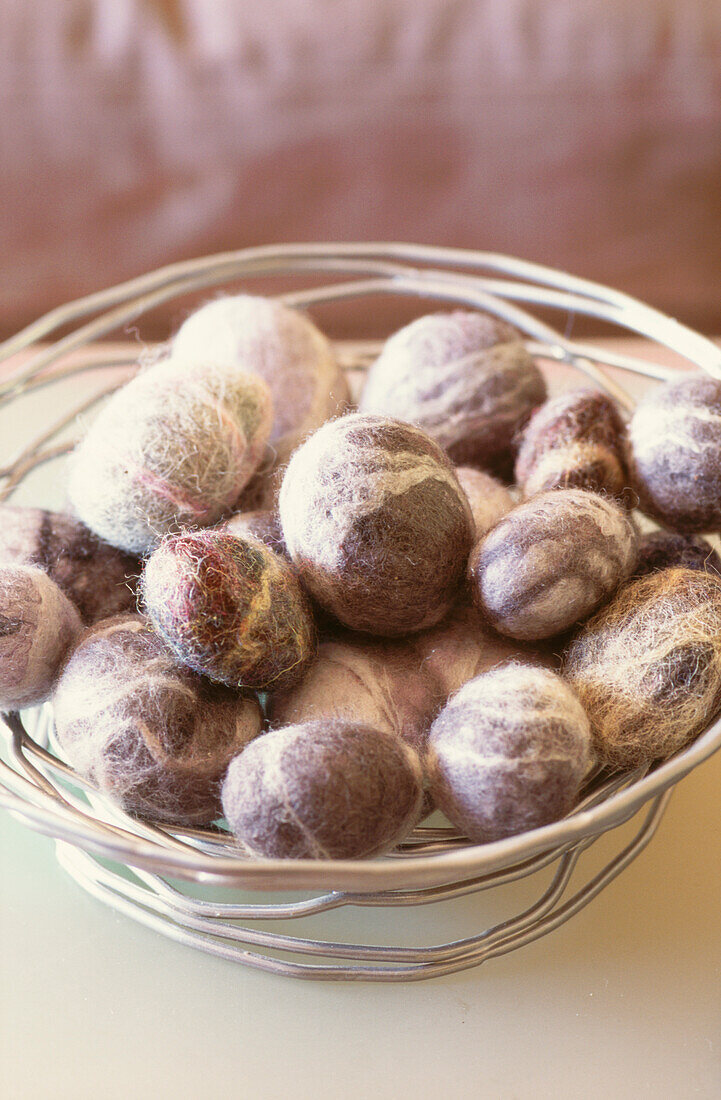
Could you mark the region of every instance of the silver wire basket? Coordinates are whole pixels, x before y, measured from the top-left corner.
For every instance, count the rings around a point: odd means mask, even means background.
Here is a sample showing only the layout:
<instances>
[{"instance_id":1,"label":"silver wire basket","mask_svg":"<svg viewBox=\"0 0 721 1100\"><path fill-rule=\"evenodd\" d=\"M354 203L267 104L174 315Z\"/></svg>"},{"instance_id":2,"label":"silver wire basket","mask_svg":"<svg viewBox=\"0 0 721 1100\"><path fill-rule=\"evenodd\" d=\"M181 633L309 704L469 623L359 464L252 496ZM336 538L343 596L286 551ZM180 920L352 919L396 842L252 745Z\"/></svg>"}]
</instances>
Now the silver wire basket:
<instances>
[{"instance_id":1,"label":"silver wire basket","mask_svg":"<svg viewBox=\"0 0 721 1100\"><path fill-rule=\"evenodd\" d=\"M221 828L194 830L163 827L129 817L105 799L65 763L54 748L51 707L1 716L0 803L24 824L55 839L59 863L91 895L171 939L219 957L270 972L305 979L389 981L420 980L469 968L532 942L564 923L593 899L644 849L656 831L675 784L721 746L721 719L683 751L664 763L620 775L597 774L589 781L575 810L559 822L491 844L473 845L447 825L422 824L391 856L358 861L274 860L245 857ZM0 415L10 407L13 422L27 423L35 394L88 372L106 381L34 438L25 441L0 472L0 499L8 499L48 463L60 462L73 445L78 419L137 369L137 359L108 345L85 347L114 333L129 334L148 310L176 298L265 277L290 277L313 285L281 296L299 309L386 294L422 300L424 311L447 302L486 310L510 321L525 334L530 352L547 362L582 372L629 410L634 404L618 380L621 371L663 381L676 376L677 369L567 338L524 306L567 319L583 315L647 338L721 379L721 352L708 340L627 295L564 273L497 254L399 244L368 244L271 246L240 251L180 263L58 308L0 346L0 361L8 360L0 384ZM309 918L341 907L404 907L443 902L531 877L543 880L537 900L517 915L460 939L422 947L341 942L269 931L257 923ZM360 375L378 351L378 341L339 342L340 360L351 375ZM600 870L584 873L584 852L615 829L622 845ZM619 827L637 817L632 839ZM303 896L278 900L279 893ZM316 285L328 273L333 281Z\"/></svg>"}]
</instances>

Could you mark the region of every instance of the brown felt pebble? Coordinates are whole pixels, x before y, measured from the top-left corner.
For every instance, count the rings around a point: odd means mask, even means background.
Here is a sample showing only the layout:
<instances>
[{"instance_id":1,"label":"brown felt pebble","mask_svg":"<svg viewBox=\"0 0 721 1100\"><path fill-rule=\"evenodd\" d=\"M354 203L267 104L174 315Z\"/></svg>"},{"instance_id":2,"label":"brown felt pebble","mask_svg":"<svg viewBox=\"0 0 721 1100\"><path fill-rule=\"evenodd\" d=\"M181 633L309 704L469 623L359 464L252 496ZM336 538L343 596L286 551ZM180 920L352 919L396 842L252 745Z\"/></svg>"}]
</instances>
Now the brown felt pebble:
<instances>
[{"instance_id":1,"label":"brown felt pebble","mask_svg":"<svg viewBox=\"0 0 721 1100\"><path fill-rule=\"evenodd\" d=\"M295 452L285 474L278 504L286 546L304 584L322 607L351 629L389 636L409 633L439 621L457 598L473 536L473 522L468 501L445 454L425 432L401 422L373 415L351 414L323 426Z\"/></svg>"},{"instance_id":2,"label":"brown felt pebble","mask_svg":"<svg viewBox=\"0 0 721 1100\"><path fill-rule=\"evenodd\" d=\"M399 418L418 425L439 442L456 464L507 472L514 435L533 409L547 397L543 376L524 347L520 333L507 324L485 313L461 311L431 314L419 318L390 337L370 370L358 405L362 411Z\"/></svg>"},{"instance_id":3,"label":"brown felt pebble","mask_svg":"<svg viewBox=\"0 0 721 1100\"><path fill-rule=\"evenodd\" d=\"M233 366L259 376L269 386L274 410L270 439L273 462L261 470L244 491L243 509L265 509L273 506L279 485L276 473L288 460L295 447L323 422L343 412L350 400L347 384L331 344L307 316L273 299L247 294L221 297L207 303L186 319L173 340L172 356L175 361L211 361Z\"/></svg>"},{"instance_id":4,"label":"brown felt pebble","mask_svg":"<svg viewBox=\"0 0 721 1100\"><path fill-rule=\"evenodd\" d=\"M610 604L600 610L579 632L568 648L563 673L578 693L591 721L598 756L604 764L621 769L666 757L685 746L714 717L721 703L721 580L713 573L674 567L642 577L622 587Z\"/></svg>"},{"instance_id":5,"label":"brown felt pebble","mask_svg":"<svg viewBox=\"0 0 721 1100\"><path fill-rule=\"evenodd\" d=\"M489 530L508 512L514 507L515 502L507 488L500 482L485 472L468 467L456 467L455 473L462 488L468 498L475 525L476 539L480 538Z\"/></svg>"},{"instance_id":6,"label":"brown felt pebble","mask_svg":"<svg viewBox=\"0 0 721 1100\"><path fill-rule=\"evenodd\" d=\"M296 725L311 719L338 718L351 720L373 728L390 732L420 751L424 748L430 723L440 701L440 693L436 682L424 668L415 648L405 642L377 641L364 638L322 641L315 661L302 681L289 691L276 693L269 702L268 712L272 726Z\"/></svg>"},{"instance_id":7,"label":"brown felt pebble","mask_svg":"<svg viewBox=\"0 0 721 1100\"><path fill-rule=\"evenodd\" d=\"M427 765L432 793L440 809L459 830L478 843L488 843L547 824L566 815L577 802L581 782L592 764L590 723L576 695L559 676L548 670L511 663L478 676L463 686L450 700L433 723L430 736Z\"/></svg>"},{"instance_id":8,"label":"brown felt pebble","mask_svg":"<svg viewBox=\"0 0 721 1100\"><path fill-rule=\"evenodd\" d=\"M19 565L1 565L0 570L0 710L7 711L36 705L48 698L66 656L82 632L82 624L76 608L44 571L33 566Z\"/></svg>"},{"instance_id":9,"label":"brown felt pebble","mask_svg":"<svg viewBox=\"0 0 721 1100\"><path fill-rule=\"evenodd\" d=\"M275 552L287 558L287 552L284 541L278 513L268 510L253 510L235 513L222 525L224 530L241 537L252 537L258 539Z\"/></svg>"},{"instance_id":10,"label":"brown felt pebble","mask_svg":"<svg viewBox=\"0 0 721 1100\"><path fill-rule=\"evenodd\" d=\"M554 662L550 650L530 647L499 635L484 622L476 608L462 602L440 624L415 636L414 642L425 672L437 684L440 697L445 700L469 680L497 666L516 660L534 664L550 665Z\"/></svg>"},{"instance_id":11,"label":"brown felt pebble","mask_svg":"<svg viewBox=\"0 0 721 1100\"><path fill-rule=\"evenodd\" d=\"M516 480L525 497L556 488L582 488L621 498L628 492L628 478L624 458L625 427L618 408L608 396L592 389L580 388L567 391L545 402L534 414L523 432L515 466Z\"/></svg>"},{"instance_id":12,"label":"brown felt pebble","mask_svg":"<svg viewBox=\"0 0 721 1100\"><path fill-rule=\"evenodd\" d=\"M230 765L222 788L223 809L232 831L252 854L272 858L347 859L374 855L394 849L417 823L422 803L422 772L416 752L393 735L347 720L323 720L288 726L270 732L253 742Z\"/></svg>"},{"instance_id":13,"label":"brown felt pebble","mask_svg":"<svg viewBox=\"0 0 721 1100\"><path fill-rule=\"evenodd\" d=\"M134 610L136 604L135 583L140 571L140 561L97 539L83 524L69 515L28 507L0 504L0 564L9 563L35 565L43 569L75 605L85 623L91 624L103 618Z\"/></svg>"},{"instance_id":14,"label":"brown felt pebble","mask_svg":"<svg viewBox=\"0 0 721 1100\"><path fill-rule=\"evenodd\" d=\"M638 577L666 568L681 567L713 572L721 576L721 559L715 549L702 536L682 534L664 531L653 531L640 536L638 544L639 549L637 565L633 576Z\"/></svg>"},{"instance_id":15,"label":"brown felt pebble","mask_svg":"<svg viewBox=\"0 0 721 1100\"><path fill-rule=\"evenodd\" d=\"M628 431L632 480L639 497L641 508L667 526L683 532L716 531L721 530L721 382L704 374L695 374L687 378L658 387L640 403L630 422Z\"/></svg>"},{"instance_id":16,"label":"brown felt pebble","mask_svg":"<svg viewBox=\"0 0 721 1100\"><path fill-rule=\"evenodd\" d=\"M474 549L469 561L469 575L474 600L480 611L498 632L522 640L535 640L553 637L592 613L632 573L637 557L637 534L625 511L617 503L585 490L568 489L540 494L509 512Z\"/></svg>"},{"instance_id":17,"label":"brown felt pebble","mask_svg":"<svg viewBox=\"0 0 721 1100\"><path fill-rule=\"evenodd\" d=\"M302 677L316 650L315 627L310 607L292 566L256 539L243 538L217 528L168 536L148 558L141 581L142 601L151 621L182 663L213 680L235 687L272 691L288 687Z\"/></svg>"},{"instance_id":18,"label":"brown felt pebble","mask_svg":"<svg viewBox=\"0 0 721 1100\"><path fill-rule=\"evenodd\" d=\"M221 815L220 784L229 762L261 730L262 718L258 701L212 683L181 666L147 621L139 616L125 616L99 623L85 635L65 666L53 697L55 728L60 750L75 769L131 813L175 824L206 825Z\"/></svg>"},{"instance_id":19,"label":"brown felt pebble","mask_svg":"<svg viewBox=\"0 0 721 1100\"><path fill-rule=\"evenodd\" d=\"M112 396L70 457L69 496L78 517L102 539L131 553L146 553L166 534L182 527L212 525L235 506L240 494L263 458L271 425L272 409L269 389L259 377L207 362L177 365L171 359L148 368Z\"/></svg>"}]
</instances>

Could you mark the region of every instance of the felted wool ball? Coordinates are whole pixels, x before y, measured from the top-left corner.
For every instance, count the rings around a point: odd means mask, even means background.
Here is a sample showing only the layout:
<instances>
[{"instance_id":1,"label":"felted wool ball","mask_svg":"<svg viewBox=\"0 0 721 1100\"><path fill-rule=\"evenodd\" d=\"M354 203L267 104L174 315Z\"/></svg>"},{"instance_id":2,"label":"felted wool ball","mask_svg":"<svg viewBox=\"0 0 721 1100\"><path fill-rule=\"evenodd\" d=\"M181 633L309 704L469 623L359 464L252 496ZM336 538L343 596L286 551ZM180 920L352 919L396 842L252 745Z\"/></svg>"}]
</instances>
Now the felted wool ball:
<instances>
[{"instance_id":1,"label":"felted wool ball","mask_svg":"<svg viewBox=\"0 0 721 1100\"><path fill-rule=\"evenodd\" d=\"M135 581L141 569L138 560L97 539L84 525L69 515L28 507L0 504L0 564L21 564L38 566L54 580L78 610L84 622L91 624L97 620L136 609Z\"/></svg>"},{"instance_id":2,"label":"felted wool ball","mask_svg":"<svg viewBox=\"0 0 721 1100\"><path fill-rule=\"evenodd\" d=\"M269 510L255 510L235 513L222 525L224 530L240 537L249 537L258 539L276 553L287 558L287 552L284 541L279 517L277 513Z\"/></svg>"},{"instance_id":3,"label":"felted wool ball","mask_svg":"<svg viewBox=\"0 0 721 1100\"><path fill-rule=\"evenodd\" d=\"M469 574L474 602L493 627L501 633L524 641L554 637L591 613L633 572L637 553L637 534L625 511L615 502L584 490L568 489L540 494L509 512L475 547L469 561Z\"/></svg>"},{"instance_id":4,"label":"felted wool ball","mask_svg":"<svg viewBox=\"0 0 721 1100\"><path fill-rule=\"evenodd\" d=\"M479 676L465 684L446 705L431 726L427 765L431 789L437 804L453 824L474 842L487 843L542 826L565 816L577 802L580 786L592 762L591 735L588 719L575 693L552 671L512 663Z\"/></svg>"},{"instance_id":5,"label":"felted wool ball","mask_svg":"<svg viewBox=\"0 0 721 1100\"><path fill-rule=\"evenodd\" d=\"M149 368L117 392L102 410L71 457L69 496L81 520L103 539L128 552L145 553L164 535L183 526L213 524L235 505L242 490L263 457L271 422L271 400L267 386L257 377L232 368L214 366L205 360L203 364L178 366L167 360Z\"/></svg>"},{"instance_id":6,"label":"felted wool ball","mask_svg":"<svg viewBox=\"0 0 721 1100\"><path fill-rule=\"evenodd\" d=\"M312 719L344 719L394 734L420 752L424 748L431 721L441 699L437 685L425 670L414 648L403 642L375 641L356 637L352 640L328 640L320 644L317 658L302 681L288 691L276 693L269 701L268 713L272 726L296 725Z\"/></svg>"},{"instance_id":7,"label":"felted wool ball","mask_svg":"<svg viewBox=\"0 0 721 1100\"><path fill-rule=\"evenodd\" d=\"M316 652L315 627L310 607L292 566L255 539L240 537L219 529L186 532L166 538L147 559L141 582L143 604L152 623L182 663L213 680L238 688L273 691L288 687L301 678Z\"/></svg>"},{"instance_id":8,"label":"felted wool ball","mask_svg":"<svg viewBox=\"0 0 721 1100\"><path fill-rule=\"evenodd\" d=\"M602 763L621 770L673 754L702 730L721 706L721 580L714 573L671 567L626 584L579 632L567 650L563 673L577 692L591 721L597 753Z\"/></svg>"},{"instance_id":9,"label":"felted wool ball","mask_svg":"<svg viewBox=\"0 0 721 1100\"><path fill-rule=\"evenodd\" d=\"M515 660L533 664L550 665L554 659L550 651L535 649L503 637L488 627L475 607L461 602L440 624L415 636L414 642L425 672L438 686L438 693L444 701L471 679L495 667Z\"/></svg>"},{"instance_id":10,"label":"felted wool ball","mask_svg":"<svg viewBox=\"0 0 721 1100\"><path fill-rule=\"evenodd\" d=\"M516 480L526 497L555 488L582 488L620 498L628 491L628 477L623 456L625 432L623 420L615 403L605 394L587 387L567 391L547 401L535 412L523 433L515 465Z\"/></svg>"},{"instance_id":11,"label":"felted wool ball","mask_svg":"<svg viewBox=\"0 0 721 1100\"><path fill-rule=\"evenodd\" d=\"M422 430L381 416L351 414L323 426L294 453L285 474L278 503L286 546L304 584L321 606L350 628L389 637L409 633L439 621L457 597L473 536L473 522L468 501L445 454Z\"/></svg>"},{"instance_id":12,"label":"felted wool ball","mask_svg":"<svg viewBox=\"0 0 721 1100\"><path fill-rule=\"evenodd\" d=\"M82 624L77 610L51 578L39 568L23 565L1 565L0 570L0 710L6 711L36 705L48 698L66 655L82 634Z\"/></svg>"},{"instance_id":13,"label":"felted wool ball","mask_svg":"<svg viewBox=\"0 0 721 1100\"><path fill-rule=\"evenodd\" d=\"M222 789L223 808L231 830L252 854L272 858L344 859L366 857L394 849L417 823L422 801L421 768L416 752L393 735L346 720L319 720L273 730L252 743L230 764Z\"/></svg>"},{"instance_id":14,"label":"felted wool ball","mask_svg":"<svg viewBox=\"0 0 721 1100\"><path fill-rule=\"evenodd\" d=\"M270 437L276 468L285 464L293 451L304 438L327 420L342 413L350 402L350 396L344 374L337 361L332 345L307 316L271 298L243 294L218 298L205 304L184 322L173 341L172 356L177 361L212 361L233 366L259 376L268 386L272 395L274 414ZM267 508L273 505L273 479L270 471L264 471L248 491L253 494L252 508Z\"/></svg>"},{"instance_id":15,"label":"felted wool ball","mask_svg":"<svg viewBox=\"0 0 721 1100\"><path fill-rule=\"evenodd\" d=\"M515 503L507 488L500 482L485 472L468 467L456 467L455 473L462 488L468 498L475 525L476 538L482 537L501 518L513 508Z\"/></svg>"},{"instance_id":16,"label":"felted wool ball","mask_svg":"<svg viewBox=\"0 0 721 1100\"><path fill-rule=\"evenodd\" d=\"M511 445L515 435L532 410L546 398L546 386L540 371L524 347L520 333L506 323L484 313L457 310L449 313L435 313L419 318L390 337L369 372L359 405L361 411L395 417L416 424L430 434L447 452L456 464L477 466L506 473L509 465Z\"/></svg>"},{"instance_id":17,"label":"felted wool ball","mask_svg":"<svg viewBox=\"0 0 721 1100\"><path fill-rule=\"evenodd\" d=\"M258 701L209 682L181 665L142 616L125 616L99 623L85 635L65 666L53 696L55 731L61 751L73 768L131 813L175 824L206 825L221 815L220 785L229 762L261 730L262 718Z\"/></svg>"},{"instance_id":18,"label":"felted wool ball","mask_svg":"<svg viewBox=\"0 0 721 1100\"><path fill-rule=\"evenodd\" d=\"M629 424L630 463L634 486L640 496L640 507L665 525L684 532L721 530L721 382L704 374L695 374L690 377L658 387L639 404Z\"/></svg>"},{"instance_id":19,"label":"felted wool ball","mask_svg":"<svg viewBox=\"0 0 721 1100\"><path fill-rule=\"evenodd\" d=\"M639 552L634 577L638 577L670 567L680 567L713 572L721 576L721 559L715 549L702 536L686 535L664 531L651 531L639 537Z\"/></svg>"}]
</instances>

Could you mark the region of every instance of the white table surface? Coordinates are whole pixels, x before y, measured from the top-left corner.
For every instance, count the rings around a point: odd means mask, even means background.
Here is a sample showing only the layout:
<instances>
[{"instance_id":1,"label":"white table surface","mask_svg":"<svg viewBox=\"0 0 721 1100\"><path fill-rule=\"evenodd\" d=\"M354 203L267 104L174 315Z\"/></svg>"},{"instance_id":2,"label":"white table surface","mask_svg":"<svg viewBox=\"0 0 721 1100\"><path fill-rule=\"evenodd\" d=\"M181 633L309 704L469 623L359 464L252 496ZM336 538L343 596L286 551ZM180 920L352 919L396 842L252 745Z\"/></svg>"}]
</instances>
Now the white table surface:
<instances>
[{"instance_id":1,"label":"white table surface","mask_svg":"<svg viewBox=\"0 0 721 1100\"><path fill-rule=\"evenodd\" d=\"M681 782L651 846L587 908L545 939L474 970L427 982L406 985L314 984L275 977L227 963L176 945L93 901L59 869L52 844L0 810L0 1096L6 1100L55 1100L95 1098L305 1098L316 1097L439 1098L674 1098L721 1097L721 752ZM345 911L316 918L313 927L287 922L288 931L391 943L432 944L478 932L531 901L541 888L528 881L497 892L414 909ZM599 866L619 844L606 838L587 854L585 867Z\"/></svg>"}]
</instances>

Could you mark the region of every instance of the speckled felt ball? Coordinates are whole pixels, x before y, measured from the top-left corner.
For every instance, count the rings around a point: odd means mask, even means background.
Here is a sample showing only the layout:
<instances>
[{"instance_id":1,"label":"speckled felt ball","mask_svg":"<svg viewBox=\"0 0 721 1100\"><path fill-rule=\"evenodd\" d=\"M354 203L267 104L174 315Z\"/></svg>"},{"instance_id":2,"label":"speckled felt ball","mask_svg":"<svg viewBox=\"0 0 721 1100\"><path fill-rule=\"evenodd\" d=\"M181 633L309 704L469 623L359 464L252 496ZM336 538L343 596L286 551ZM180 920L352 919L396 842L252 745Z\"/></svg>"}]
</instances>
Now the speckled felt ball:
<instances>
[{"instance_id":1,"label":"speckled felt ball","mask_svg":"<svg viewBox=\"0 0 721 1100\"><path fill-rule=\"evenodd\" d=\"M582 781L592 763L590 724L575 693L554 672L512 663L474 678L457 692L436 718L431 730L427 766L433 795L439 807L456 827L476 843L487 843L542 826L566 815L576 803Z\"/></svg>"},{"instance_id":2,"label":"speckled felt ball","mask_svg":"<svg viewBox=\"0 0 721 1100\"><path fill-rule=\"evenodd\" d=\"M362 411L396 417L418 425L439 442L455 463L506 472L509 467L511 442L522 423L547 394L541 373L525 349L520 334L506 323L481 312L458 311L425 315L391 335L369 372L359 405Z\"/></svg>"},{"instance_id":3,"label":"speckled felt ball","mask_svg":"<svg viewBox=\"0 0 721 1100\"><path fill-rule=\"evenodd\" d=\"M235 513L223 524L223 529L241 537L250 537L258 539L275 552L287 558L287 551L285 545L279 516L276 512L268 510L252 510Z\"/></svg>"},{"instance_id":4,"label":"speckled felt ball","mask_svg":"<svg viewBox=\"0 0 721 1100\"><path fill-rule=\"evenodd\" d=\"M475 525L476 539L480 538L514 507L515 503L509 491L502 483L485 472L468 467L456 467L455 473L461 486L468 498Z\"/></svg>"},{"instance_id":5,"label":"speckled felt ball","mask_svg":"<svg viewBox=\"0 0 721 1100\"><path fill-rule=\"evenodd\" d=\"M633 571L637 553L637 535L625 511L618 504L591 492L571 489L545 492L518 506L504 518L475 547L469 561L469 576L475 605L498 632L522 640L550 638L583 619L608 598Z\"/></svg>"},{"instance_id":6,"label":"speckled felt ball","mask_svg":"<svg viewBox=\"0 0 721 1100\"><path fill-rule=\"evenodd\" d=\"M69 515L28 507L0 504L0 564L36 565L48 574L77 608L84 622L90 624L103 618L134 610L136 605L135 582L140 572L139 560L97 539L84 525Z\"/></svg>"},{"instance_id":7,"label":"speckled felt ball","mask_svg":"<svg viewBox=\"0 0 721 1100\"><path fill-rule=\"evenodd\" d=\"M617 406L607 395L592 389L580 388L567 391L547 401L535 412L523 433L515 465L516 480L526 497L555 488L582 488L620 498L628 491L628 476L625 466L624 453L625 427Z\"/></svg>"},{"instance_id":8,"label":"speckled felt ball","mask_svg":"<svg viewBox=\"0 0 721 1100\"><path fill-rule=\"evenodd\" d=\"M629 583L581 629L567 650L563 673L576 690L591 720L597 754L602 762L619 770L668 756L683 747L706 726L721 706L721 579L709 572L679 568L665 569Z\"/></svg>"},{"instance_id":9,"label":"speckled felt ball","mask_svg":"<svg viewBox=\"0 0 721 1100\"><path fill-rule=\"evenodd\" d=\"M51 578L39 568L22 565L1 565L0 570L0 709L6 711L36 705L48 698L66 655L82 634L82 624L77 610Z\"/></svg>"},{"instance_id":10,"label":"speckled felt ball","mask_svg":"<svg viewBox=\"0 0 721 1100\"><path fill-rule=\"evenodd\" d=\"M99 623L84 636L65 666L53 696L55 731L61 751L77 772L95 784L130 813L176 824L205 825L221 816L220 785L229 762L261 729L262 718L258 701L212 683L181 666L159 637L141 616L125 616Z\"/></svg>"},{"instance_id":11,"label":"speckled felt ball","mask_svg":"<svg viewBox=\"0 0 721 1100\"><path fill-rule=\"evenodd\" d=\"M303 582L321 606L350 628L386 636L406 634L440 621L458 594L473 536L473 522L468 501L446 456L434 441L420 429L383 417L353 413L323 426L295 452L287 469L280 494L279 507L285 543Z\"/></svg>"},{"instance_id":12,"label":"speckled felt ball","mask_svg":"<svg viewBox=\"0 0 721 1100\"><path fill-rule=\"evenodd\" d=\"M667 526L685 532L721 530L721 382L706 375L695 374L690 377L658 387L639 404L630 422L628 431L632 479L643 509Z\"/></svg>"},{"instance_id":13,"label":"speckled felt ball","mask_svg":"<svg viewBox=\"0 0 721 1100\"><path fill-rule=\"evenodd\" d=\"M273 469L265 470L248 489L255 502L247 507L268 509L273 503L275 484L272 471L285 464L296 446L310 433L327 420L343 412L350 400L347 384L331 344L307 316L270 298L243 294L217 298L201 307L184 322L174 339L171 352L174 359L228 364L259 376L268 386L272 396L274 413L270 439L274 457Z\"/></svg>"},{"instance_id":14,"label":"speckled felt ball","mask_svg":"<svg viewBox=\"0 0 721 1100\"><path fill-rule=\"evenodd\" d=\"M311 610L292 566L255 539L238 537L219 528L168 536L148 558L141 581L142 601L151 621L182 663L211 679L234 687L273 691L288 687L302 677L316 650L315 628Z\"/></svg>"},{"instance_id":15,"label":"speckled felt ball","mask_svg":"<svg viewBox=\"0 0 721 1100\"><path fill-rule=\"evenodd\" d=\"M353 722L324 720L275 729L248 746L230 765L222 789L223 808L231 829L251 854L273 858L341 859L366 857L394 849L416 824L422 803L421 770L417 754L395 736Z\"/></svg>"},{"instance_id":16,"label":"speckled felt ball","mask_svg":"<svg viewBox=\"0 0 721 1100\"><path fill-rule=\"evenodd\" d=\"M653 531L640 536L638 544L639 552L634 577L640 577L659 570L674 567L680 567L712 572L721 576L721 559L715 549L702 536L682 534L664 531Z\"/></svg>"},{"instance_id":17,"label":"speckled felt ball","mask_svg":"<svg viewBox=\"0 0 721 1100\"><path fill-rule=\"evenodd\" d=\"M437 685L440 697L445 700L471 679L495 667L515 660L533 664L552 665L553 659L551 651L543 648L535 648L501 636L484 622L476 608L461 602L440 624L415 636L414 642L425 672Z\"/></svg>"},{"instance_id":18,"label":"speckled felt ball","mask_svg":"<svg viewBox=\"0 0 721 1100\"><path fill-rule=\"evenodd\" d=\"M322 641L315 661L302 681L288 691L275 694L269 702L269 717L273 726L295 725L313 719L345 719L392 733L419 751L424 748L431 721L441 699L437 684L424 668L415 648L404 642L377 641L364 638Z\"/></svg>"},{"instance_id":19,"label":"speckled felt ball","mask_svg":"<svg viewBox=\"0 0 721 1100\"><path fill-rule=\"evenodd\" d=\"M271 423L271 400L267 386L257 377L232 368L218 367L205 361L200 366L176 365L167 360L147 369L116 393L100 413L70 459L69 497L80 519L103 539L128 552L145 553L164 535L184 525L210 525L231 509L263 457Z\"/></svg>"}]
</instances>

